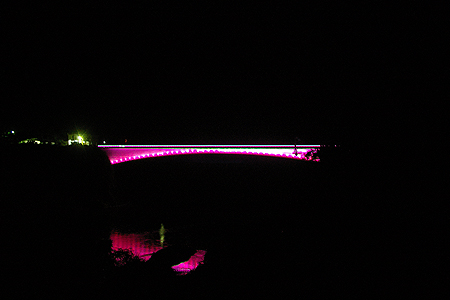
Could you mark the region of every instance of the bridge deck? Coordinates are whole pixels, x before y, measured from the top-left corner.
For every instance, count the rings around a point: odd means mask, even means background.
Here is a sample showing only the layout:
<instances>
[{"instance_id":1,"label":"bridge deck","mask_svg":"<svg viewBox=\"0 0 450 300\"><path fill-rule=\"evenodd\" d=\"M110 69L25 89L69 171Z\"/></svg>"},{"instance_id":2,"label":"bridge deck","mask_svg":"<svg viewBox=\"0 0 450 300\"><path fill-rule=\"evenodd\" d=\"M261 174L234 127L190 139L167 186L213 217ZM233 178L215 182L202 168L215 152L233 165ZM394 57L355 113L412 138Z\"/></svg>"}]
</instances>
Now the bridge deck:
<instances>
[{"instance_id":1,"label":"bridge deck","mask_svg":"<svg viewBox=\"0 0 450 300\"><path fill-rule=\"evenodd\" d=\"M320 145L235 145L99 145L98 147L106 152L112 164L152 157L175 155L198 154L235 154L256 155L280 157L301 160L309 160L320 161L313 158L311 154L316 153Z\"/></svg>"}]
</instances>

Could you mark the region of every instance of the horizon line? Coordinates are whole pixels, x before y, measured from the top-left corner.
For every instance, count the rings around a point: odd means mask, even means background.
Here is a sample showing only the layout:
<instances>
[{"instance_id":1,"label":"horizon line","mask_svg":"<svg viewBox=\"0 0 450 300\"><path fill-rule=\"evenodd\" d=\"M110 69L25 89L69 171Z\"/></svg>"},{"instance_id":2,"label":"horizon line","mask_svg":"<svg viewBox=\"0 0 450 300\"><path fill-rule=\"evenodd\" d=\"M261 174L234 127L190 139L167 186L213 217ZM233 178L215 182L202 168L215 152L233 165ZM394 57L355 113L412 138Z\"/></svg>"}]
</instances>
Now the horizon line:
<instances>
[{"instance_id":1,"label":"horizon line","mask_svg":"<svg viewBox=\"0 0 450 300\"><path fill-rule=\"evenodd\" d=\"M97 146L100 147L121 147L125 148L134 147L138 147L159 148L163 147L176 148L194 147L205 148L209 147L222 148L236 147L245 148L256 148L254 147L261 148L292 148L299 147L297 148L310 147L322 147L322 145L291 145L293 144L287 145L254 145L250 144L244 145L127 145L119 144L115 145L107 144L109 145L103 144Z\"/></svg>"}]
</instances>

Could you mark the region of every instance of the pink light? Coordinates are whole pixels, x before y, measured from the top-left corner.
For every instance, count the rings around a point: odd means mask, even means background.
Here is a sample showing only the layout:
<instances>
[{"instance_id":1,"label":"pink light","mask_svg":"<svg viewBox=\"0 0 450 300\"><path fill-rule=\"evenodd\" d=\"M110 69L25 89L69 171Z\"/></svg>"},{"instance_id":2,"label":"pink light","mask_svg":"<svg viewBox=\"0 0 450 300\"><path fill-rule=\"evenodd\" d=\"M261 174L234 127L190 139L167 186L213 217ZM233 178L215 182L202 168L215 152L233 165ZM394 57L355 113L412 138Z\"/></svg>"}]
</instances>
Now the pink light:
<instances>
[{"instance_id":1,"label":"pink light","mask_svg":"<svg viewBox=\"0 0 450 300\"><path fill-rule=\"evenodd\" d=\"M112 146L108 148L103 146L104 150L110 158L112 164L149 157L189 154L230 154L253 155L258 155L284 158L300 160L321 161L310 157L305 157L308 152L317 153L317 148L298 147L296 150L297 155L294 155L294 147L282 146L278 148L273 145L253 147L250 145L244 148L231 147L221 148L217 146L209 148L199 146L190 148L179 148L179 145L172 149L158 149L153 146L146 148L143 146L133 148L129 146L123 147L118 147Z\"/></svg>"},{"instance_id":2,"label":"pink light","mask_svg":"<svg viewBox=\"0 0 450 300\"><path fill-rule=\"evenodd\" d=\"M150 259L152 253L154 253L163 248L156 243L149 244L145 242L148 240L145 238L145 234L122 234L118 232L113 231L110 236L112 243L112 250L117 250L121 249L128 250L133 254L139 257L145 261Z\"/></svg>"},{"instance_id":3,"label":"pink light","mask_svg":"<svg viewBox=\"0 0 450 300\"><path fill-rule=\"evenodd\" d=\"M164 149L185 148L239 148L237 149L246 148L293 148L293 145L98 145L99 148L143 148L150 149L148 148L159 149ZM296 148L317 148L321 147L321 145L297 145Z\"/></svg>"},{"instance_id":4,"label":"pink light","mask_svg":"<svg viewBox=\"0 0 450 300\"><path fill-rule=\"evenodd\" d=\"M206 253L206 251L202 250L198 250L188 261L184 262L181 263L172 267L172 269L173 269L178 272L183 274L183 275L197 268L199 264L203 264L204 257Z\"/></svg>"},{"instance_id":5,"label":"pink light","mask_svg":"<svg viewBox=\"0 0 450 300\"><path fill-rule=\"evenodd\" d=\"M143 233L125 234L120 233L116 231L110 233L110 238L112 242L112 250L118 250L120 249L129 250L132 254L137 256L144 261L150 260L152 254L162 249L158 241L154 241L147 238L148 232ZM173 266L172 267L173 270L183 275L197 268L199 264L202 264L205 256L206 252L205 250L198 250L189 260Z\"/></svg>"}]
</instances>

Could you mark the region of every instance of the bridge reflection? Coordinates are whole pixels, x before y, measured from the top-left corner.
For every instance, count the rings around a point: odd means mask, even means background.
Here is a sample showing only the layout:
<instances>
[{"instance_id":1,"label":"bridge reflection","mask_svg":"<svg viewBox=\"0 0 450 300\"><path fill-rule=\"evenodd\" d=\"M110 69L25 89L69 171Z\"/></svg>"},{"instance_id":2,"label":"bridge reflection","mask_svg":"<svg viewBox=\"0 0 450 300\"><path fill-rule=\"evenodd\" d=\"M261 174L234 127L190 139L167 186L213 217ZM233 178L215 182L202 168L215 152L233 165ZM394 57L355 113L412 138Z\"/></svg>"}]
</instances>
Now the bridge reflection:
<instances>
[{"instance_id":1,"label":"bridge reflection","mask_svg":"<svg viewBox=\"0 0 450 300\"><path fill-rule=\"evenodd\" d=\"M154 157L180 155L205 154L229 154L254 155L276 157L300 160L320 161L315 155L322 145L231 145L99 145L98 147L105 151L109 158L112 164L122 163L123 162Z\"/></svg>"},{"instance_id":2,"label":"bridge reflection","mask_svg":"<svg viewBox=\"0 0 450 300\"><path fill-rule=\"evenodd\" d=\"M125 250L130 251L132 255L139 257L143 261L148 261L153 254L161 250L166 246L169 246L163 241L159 241L151 238L152 234L151 232L135 233L122 233L114 229L109 236L112 242L112 250ZM201 264L203 264L204 257L207 252L204 250L197 250L195 254L191 256L188 260L183 262L179 261L178 264L172 266L172 269L179 275L185 275L194 270ZM120 265L121 261L117 261L118 265ZM161 233L160 238L161 240Z\"/></svg>"}]
</instances>

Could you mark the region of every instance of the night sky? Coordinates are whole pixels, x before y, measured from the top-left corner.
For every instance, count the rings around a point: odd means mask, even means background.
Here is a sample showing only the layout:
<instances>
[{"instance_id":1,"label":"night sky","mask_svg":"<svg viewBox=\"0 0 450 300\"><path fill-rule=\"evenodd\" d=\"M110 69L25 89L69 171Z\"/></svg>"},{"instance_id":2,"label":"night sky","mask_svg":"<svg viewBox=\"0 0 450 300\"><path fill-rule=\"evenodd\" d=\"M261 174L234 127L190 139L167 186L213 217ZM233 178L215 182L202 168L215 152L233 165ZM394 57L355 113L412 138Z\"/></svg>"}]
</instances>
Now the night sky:
<instances>
[{"instance_id":1,"label":"night sky","mask_svg":"<svg viewBox=\"0 0 450 300\"><path fill-rule=\"evenodd\" d=\"M122 143L126 138L129 144L264 143L294 143L295 136L305 143L352 143L384 138L396 127L396 115L412 94L410 87L417 86L421 45L427 44L425 35L420 35L421 7L390 8L373 5L355 6L329 3L300 6L232 4L210 3L206 4L150 5L131 4L117 5L106 2L102 4L76 4L57 7L38 4L34 6L10 8L4 23L2 66L3 102L1 113L1 131L10 130L64 134L76 130L85 131L111 143Z\"/></svg>"}]
</instances>

